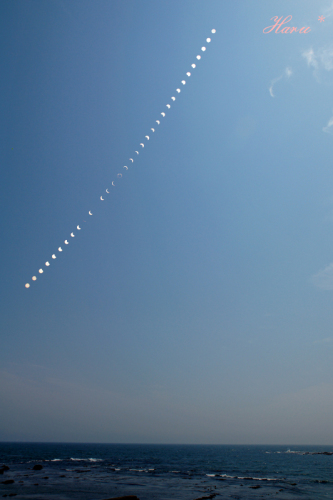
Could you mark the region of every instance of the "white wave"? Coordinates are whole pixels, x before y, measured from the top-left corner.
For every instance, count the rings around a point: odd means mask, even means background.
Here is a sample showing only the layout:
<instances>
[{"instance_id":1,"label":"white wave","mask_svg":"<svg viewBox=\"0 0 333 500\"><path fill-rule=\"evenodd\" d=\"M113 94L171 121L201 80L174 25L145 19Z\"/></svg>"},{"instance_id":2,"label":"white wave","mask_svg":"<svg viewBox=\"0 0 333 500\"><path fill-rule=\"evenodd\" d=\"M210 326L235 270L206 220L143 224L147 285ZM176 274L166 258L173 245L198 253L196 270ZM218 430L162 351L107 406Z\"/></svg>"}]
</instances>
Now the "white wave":
<instances>
[{"instance_id":1,"label":"white wave","mask_svg":"<svg viewBox=\"0 0 333 500\"><path fill-rule=\"evenodd\" d=\"M206 476L211 477L222 477L231 479L248 480L267 481L276 481L279 479L269 478L252 477L248 476L233 476L225 474L206 474Z\"/></svg>"},{"instance_id":2,"label":"white wave","mask_svg":"<svg viewBox=\"0 0 333 500\"><path fill-rule=\"evenodd\" d=\"M71 461L83 461L98 462L103 461L102 459L88 458L70 458Z\"/></svg>"}]
</instances>

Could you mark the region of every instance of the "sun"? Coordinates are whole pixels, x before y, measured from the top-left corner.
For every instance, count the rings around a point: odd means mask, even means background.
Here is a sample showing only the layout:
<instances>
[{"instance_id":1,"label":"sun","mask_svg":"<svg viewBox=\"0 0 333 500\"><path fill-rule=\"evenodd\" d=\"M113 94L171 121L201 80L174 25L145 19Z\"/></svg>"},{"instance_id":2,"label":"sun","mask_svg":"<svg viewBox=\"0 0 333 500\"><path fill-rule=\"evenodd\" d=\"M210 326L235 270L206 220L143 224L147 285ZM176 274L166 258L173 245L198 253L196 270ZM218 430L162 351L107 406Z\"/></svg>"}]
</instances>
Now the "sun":
<instances>
[{"instance_id":1,"label":"sun","mask_svg":"<svg viewBox=\"0 0 333 500\"><path fill-rule=\"evenodd\" d=\"M318 21L323 22L325 18L323 18L325 17L321 15L320 17L319 15Z\"/></svg>"}]
</instances>

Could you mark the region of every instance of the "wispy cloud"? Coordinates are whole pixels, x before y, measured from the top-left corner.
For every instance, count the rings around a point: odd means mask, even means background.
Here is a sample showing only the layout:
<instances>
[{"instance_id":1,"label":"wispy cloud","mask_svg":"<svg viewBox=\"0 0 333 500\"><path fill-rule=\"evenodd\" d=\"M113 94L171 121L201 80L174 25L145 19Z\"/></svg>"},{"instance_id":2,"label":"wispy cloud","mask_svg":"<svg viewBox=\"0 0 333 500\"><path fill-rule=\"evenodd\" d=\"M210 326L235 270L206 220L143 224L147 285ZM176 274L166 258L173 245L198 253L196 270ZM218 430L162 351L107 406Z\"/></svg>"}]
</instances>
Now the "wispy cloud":
<instances>
[{"instance_id":1,"label":"wispy cloud","mask_svg":"<svg viewBox=\"0 0 333 500\"><path fill-rule=\"evenodd\" d=\"M333 14L333 4L332 2L331 6L324 10L323 9L323 14L325 18L325 19L332 16Z\"/></svg>"},{"instance_id":2,"label":"wispy cloud","mask_svg":"<svg viewBox=\"0 0 333 500\"><path fill-rule=\"evenodd\" d=\"M332 263L327 266L327 267L322 270L321 270L316 274L312 276L311 280L314 285L319 288L323 290L333 290L333 263Z\"/></svg>"},{"instance_id":3,"label":"wispy cloud","mask_svg":"<svg viewBox=\"0 0 333 500\"><path fill-rule=\"evenodd\" d=\"M290 67L286 67L283 73L283 74L276 78L271 81L271 85L269 88L269 92L271 96L271 97L275 97L275 95L273 91L273 87L276 83L277 82L282 79L285 78L289 79L292 74L292 70Z\"/></svg>"},{"instance_id":4,"label":"wispy cloud","mask_svg":"<svg viewBox=\"0 0 333 500\"><path fill-rule=\"evenodd\" d=\"M306 59L308 66L312 66L315 68L319 67L318 66L317 58L316 57L313 48L311 47L312 48L308 49L302 53L302 57Z\"/></svg>"},{"instance_id":5,"label":"wispy cloud","mask_svg":"<svg viewBox=\"0 0 333 500\"><path fill-rule=\"evenodd\" d=\"M321 73L324 71L329 72L333 70L333 43L319 48L315 51L311 46L308 50L303 51L302 56L306 61L308 67L312 67L314 69L313 74L316 79L320 84L321 80Z\"/></svg>"},{"instance_id":6,"label":"wispy cloud","mask_svg":"<svg viewBox=\"0 0 333 500\"><path fill-rule=\"evenodd\" d=\"M306 61L308 67L313 69L313 75L319 84L324 80L326 80L325 83L332 84L331 75L333 75L329 73L333 70L333 43L319 48L315 50L311 47L307 50L303 51L302 56ZM326 126L322 128L323 132L333 134L333 116L331 116ZM329 11L331 16L333 13L333 3ZM326 78L329 74L329 80Z\"/></svg>"},{"instance_id":7,"label":"wispy cloud","mask_svg":"<svg viewBox=\"0 0 333 500\"><path fill-rule=\"evenodd\" d=\"M324 132L329 133L333 133L333 115L329 120L327 126L322 129Z\"/></svg>"},{"instance_id":8,"label":"wispy cloud","mask_svg":"<svg viewBox=\"0 0 333 500\"><path fill-rule=\"evenodd\" d=\"M333 338L331 337L326 337L328 338L321 339L313 342L313 344L324 344L331 343L333 340Z\"/></svg>"}]
</instances>

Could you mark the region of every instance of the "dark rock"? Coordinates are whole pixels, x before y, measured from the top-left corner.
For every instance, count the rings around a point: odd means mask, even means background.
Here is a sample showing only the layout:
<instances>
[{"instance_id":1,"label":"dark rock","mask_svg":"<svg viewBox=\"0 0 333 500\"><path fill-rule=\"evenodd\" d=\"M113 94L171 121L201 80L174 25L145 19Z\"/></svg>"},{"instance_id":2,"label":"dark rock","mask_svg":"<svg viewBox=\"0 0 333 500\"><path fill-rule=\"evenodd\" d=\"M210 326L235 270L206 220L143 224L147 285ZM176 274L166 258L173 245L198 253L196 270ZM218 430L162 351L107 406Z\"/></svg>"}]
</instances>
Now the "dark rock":
<instances>
[{"instance_id":1,"label":"dark rock","mask_svg":"<svg viewBox=\"0 0 333 500\"><path fill-rule=\"evenodd\" d=\"M201 497L194 500L206 500L214 498L217 494L215 493L210 494L212 495Z\"/></svg>"},{"instance_id":2,"label":"dark rock","mask_svg":"<svg viewBox=\"0 0 333 500\"><path fill-rule=\"evenodd\" d=\"M61 478L66 477L66 475L60 475Z\"/></svg>"},{"instance_id":3,"label":"dark rock","mask_svg":"<svg viewBox=\"0 0 333 500\"><path fill-rule=\"evenodd\" d=\"M33 470L42 470L43 468L43 466L39 464L37 464L33 466Z\"/></svg>"},{"instance_id":4,"label":"dark rock","mask_svg":"<svg viewBox=\"0 0 333 500\"><path fill-rule=\"evenodd\" d=\"M139 500L137 496L131 495L129 496L113 497L112 498L104 499L105 500Z\"/></svg>"},{"instance_id":5,"label":"dark rock","mask_svg":"<svg viewBox=\"0 0 333 500\"><path fill-rule=\"evenodd\" d=\"M50 479L49 478L48 476L46 476L42 478L46 479Z\"/></svg>"},{"instance_id":6,"label":"dark rock","mask_svg":"<svg viewBox=\"0 0 333 500\"><path fill-rule=\"evenodd\" d=\"M39 486L39 484L37 483L35 483L34 486Z\"/></svg>"},{"instance_id":7,"label":"dark rock","mask_svg":"<svg viewBox=\"0 0 333 500\"><path fill-rule=\"evenodd\" d=\"M18 495L15 493L11 493L7 496L12 497Z\"/></svg>"},{"instance_id":8,"label":"dark rock","mask_svg":"<svg viewBox=\"0 0 333 500\"><path fill-rule=\"evenodd\" d=\"M296 486L298 484L296 483L290 483L291 486Z\"/></svg>"},{"instance_id":9,"label":"dark rock","mask_svg":"<svg viewBox=\"0 0 333 500\"><path fill-rule=\"evenodd\" d=\"M4 465L0 467L2 469L0 470L7 471L11 469L7 466L5 465Z\"/></svg>"},{"instance_id":10,"label":"dark rock","mask_svg":"<svg viewBox=\"0 0 333 500\"><path fill-rule=\"evenodd\" d=\"M0 475L4 473L4 470L2 469L0 469Z\"/></svg>"},{"instance_id":11,"label":"dark rock","mask_svg":"<svg viewBox=\"0 0 333 500\"><path fill-rule=\"evenodd\" d=\"M7 479L9 480L2 481L2 484L8 485L9 484L13 484L14 482L15 481L11 479Z\"/></svg>"},{"instance_id":12,"label":"dark rock","mask_svg":"<svg viewBox=\"0 0 333 500\"><path fill-rule=\"evenodd\" d=\"M256 485L254 486L249 486L249 488L256 489L258 489L262 487L260 485Z\"/></svg>"}]
</instances>

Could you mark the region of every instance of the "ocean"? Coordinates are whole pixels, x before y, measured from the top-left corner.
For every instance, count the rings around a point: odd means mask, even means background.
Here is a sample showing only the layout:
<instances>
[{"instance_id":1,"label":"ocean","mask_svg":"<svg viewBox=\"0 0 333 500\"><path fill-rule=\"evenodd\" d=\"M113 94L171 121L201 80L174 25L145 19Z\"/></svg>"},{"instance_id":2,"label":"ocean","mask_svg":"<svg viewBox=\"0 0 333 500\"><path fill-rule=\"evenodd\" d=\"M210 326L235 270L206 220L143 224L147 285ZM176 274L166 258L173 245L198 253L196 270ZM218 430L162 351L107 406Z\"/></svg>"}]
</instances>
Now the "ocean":
<instances>
[{"instance_id":1,"label":"ocean","mask_svg":"<svg viewBox=\"0 0 333 500\"><path fill-rule=\"evenodd\" d=\"M28 500L101 500L126 495L135 495L141 500L156 500L235 499L244 500L276 498L282 500L308 500L333 499L333 447L323 446L250 446L204 445L163 445L22 443L0 443L0 496Z\"/></svg>"}]
</instances>

